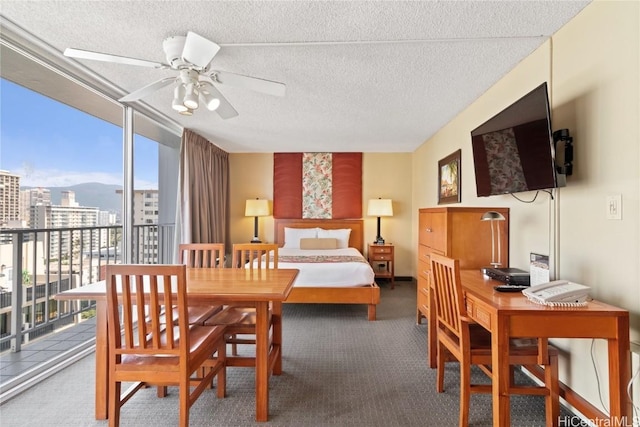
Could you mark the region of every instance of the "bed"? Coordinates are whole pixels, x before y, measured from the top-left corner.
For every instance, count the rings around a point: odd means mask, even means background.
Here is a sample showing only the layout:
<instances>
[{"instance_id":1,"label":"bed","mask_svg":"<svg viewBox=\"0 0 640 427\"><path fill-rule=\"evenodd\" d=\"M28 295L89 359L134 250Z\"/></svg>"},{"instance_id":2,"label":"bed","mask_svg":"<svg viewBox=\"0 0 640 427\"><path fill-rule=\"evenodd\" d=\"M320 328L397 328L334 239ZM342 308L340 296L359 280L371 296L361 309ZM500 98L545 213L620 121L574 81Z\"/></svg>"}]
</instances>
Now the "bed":
<instances>
[{"instance_id":1,"label":"bed","mask_svg":"<svg viewBox=\"0 0 640 427\"><path fill-rule=\"evenodd\" d=\"M311 262L306 266L298 261L299 250L289 248L285 244L285 230L291 237L293 229L321 229L326 231L318 237L333 236L338 236L339 230L351 229L346 246L353 249L349 251L342 249L335 251L336 255L354 257L363 257L364 240L363 221L358 219L348 220L324 219L275 219L275 238L279 248L279 259L278 263L280 268L297 268L301 270L290 295L284 303L367 304L368 320L376 320L376 308L380 300L380 290L374 280L373 270L366 261L353 264L347 273L332 273L328 270L321 275L313 273L307 274L306 269L318 269L317 263ZM309 255L330 257L330 251L315 248L308 251ZM336 269L339 263L335 262L325 262L322 268ZM316 281L307 282L307 278L315 275ZM318 282L317 277L322 277L327 282ZM349 280L339 280L339 276L351 279ZM299 235L303 236L305 232L301 230Z\"/></svg>"}]
</instances>

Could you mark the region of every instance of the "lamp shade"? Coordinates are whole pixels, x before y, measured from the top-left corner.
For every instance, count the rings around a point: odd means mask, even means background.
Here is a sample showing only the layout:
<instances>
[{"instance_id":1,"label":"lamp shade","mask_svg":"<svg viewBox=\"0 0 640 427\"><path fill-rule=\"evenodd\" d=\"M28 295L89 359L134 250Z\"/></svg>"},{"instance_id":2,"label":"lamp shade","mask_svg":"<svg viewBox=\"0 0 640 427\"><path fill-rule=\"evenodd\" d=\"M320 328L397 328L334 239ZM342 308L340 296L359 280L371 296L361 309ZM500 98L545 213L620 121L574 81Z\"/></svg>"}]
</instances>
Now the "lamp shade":
<instances>
[{"instance_id":1,"label":"lamp shade","mask_svg":"<svg viewBox=\"0 0 640 427\"><path fill-rule=\"evenodd\" d=\"M487 211L489 212L485 212L481 218L482 221L499 220L505 220L505 218L501 213L494 211Z\"/></svg>"},{"instance_id":2,"label":"lamp shade","mask_svg":"<svg viewBox=\"0 0 640 427\"><path fill-rule=\"evenodd\" d=\"M374 216L378 217L385 216L393 216L392 199L370 199L368 203L368 210L367 212L368 216Z\"/></svg>"},{"instance_id":3,"label":"lamp shade","mask_svg":"<svg viewBox=\"0 0 640 427\"><path fill-rule=\"evenodd\" d=\"M255 217L262 216L270 216L269 207L269 201L260 199L250 199L246 201L245 216Z\"/></svg>"}]
</instances>

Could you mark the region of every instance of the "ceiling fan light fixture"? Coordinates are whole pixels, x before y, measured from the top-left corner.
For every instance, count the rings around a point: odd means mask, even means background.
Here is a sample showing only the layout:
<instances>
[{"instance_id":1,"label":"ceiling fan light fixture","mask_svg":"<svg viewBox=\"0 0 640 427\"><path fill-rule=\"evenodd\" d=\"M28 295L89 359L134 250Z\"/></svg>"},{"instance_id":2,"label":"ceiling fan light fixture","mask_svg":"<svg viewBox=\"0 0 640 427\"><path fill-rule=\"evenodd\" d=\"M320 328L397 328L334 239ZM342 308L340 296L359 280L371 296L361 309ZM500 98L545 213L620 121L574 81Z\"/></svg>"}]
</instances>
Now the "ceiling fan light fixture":
<instances>
[{"instance_id":1,"label":"ceiling fan light fixture","mask_svg":"<svg viewBox=\"0 0 640 427\"><path fill-rule=\"evenodd\" d=\"M188 108L193 110L199 107L198 95L198 91L193 83L189 83L186 88L186 94L183 101L184 106Z\"/></svg>"},{"instance_id":2,"label":"ceiling fan light fixture","mask_svg":"<svg viewBox=\"0 0 640 427\"><path fill-rule=\"evenodd\" d=\"M172 108L180 113L188 110L188 108L183 104L183 100L185 96L185 89L183 84L178 84L174 90L174 98L172 102Z\"/></svg>"},{"instance_id":3,"label":"ceiling fan light fixture","mask_svg":"<svg viewBox=\"0 0 640 427\"><path fill-rule=\"evenodd\" d=\"M203 89L203 90L200 91L200 95L207 109L211 111L215 111L220 105L220 99L219 99L215 97L207 91Z\"/></svg>"}]
</instances>

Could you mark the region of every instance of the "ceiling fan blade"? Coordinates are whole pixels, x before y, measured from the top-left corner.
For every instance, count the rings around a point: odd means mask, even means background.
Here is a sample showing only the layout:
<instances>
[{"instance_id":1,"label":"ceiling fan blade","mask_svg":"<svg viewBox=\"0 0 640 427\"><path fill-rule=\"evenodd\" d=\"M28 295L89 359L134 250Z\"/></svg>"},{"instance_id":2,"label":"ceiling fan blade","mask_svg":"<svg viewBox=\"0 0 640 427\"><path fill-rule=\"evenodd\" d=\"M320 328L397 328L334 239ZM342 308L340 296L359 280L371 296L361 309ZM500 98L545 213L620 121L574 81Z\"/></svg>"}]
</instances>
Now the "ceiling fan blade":
<instances>
[{"instance_id":1,"label":"ceiling fan blade","mask_svg":"<svg viewBox=\"0 0 640 427\"><path fill-rule=\"evenodd\" d=\"M161 69L170 67L166 64L128 57L101 53L78 49L72 48L67 48L64 52L65 56L76 58L93 60L116 63L131 65L142 66Z\"/></svg>"},{"instance_id":2,"label":"ceiling fan blade","mask_svg":"<svg viewBox=\"0 0 640 427\"><path fill-rule=\"evenodd\" d=\"M214 97L220 99L220 104L216 110L215 110L222 119L227 119L232 118L238 116L238 113L232 106L224 96L220 93L207 76L200 76L205 77L204 82L206 83L202 85L201 91L206 91Z\"/></svg>"},{"instance_id":3,"label":"ceiling fan blade","mask_svg":"<svg viewBox=\"0 0 640 427\"><path fill-rule=\"evenodd\" d=\"M119 99L120 102L130 102L138 100L145 97L158 90L175 82L178 79L175 77L169 77L156 81L137 90Z\"/></svg>"},{"instance_id":4,"label":"ceiling fan blade","mask_svg":"<svg viewBox=\"0 0 640 427\"><path fill-rule=\"evenodd\" d=\"M222 84L240 88L245 88L271 95L278 96L285 96L286 89L286 85L282 83L248 76L222 71L214 71L210 74L214 75L214 80Z\"/></svg>"},{"instance_id":5,"label":"ceiling fan blade","mask_svg":"<svg viewBox=\"0 0 640 427\"><path fill-rule=\"evenodd\" d=\"M182 54L183 60L202 68L206 68L220 49L220 46L213 42L193 32L188 32L186 38Z\"/></svg>"}]
</instances>

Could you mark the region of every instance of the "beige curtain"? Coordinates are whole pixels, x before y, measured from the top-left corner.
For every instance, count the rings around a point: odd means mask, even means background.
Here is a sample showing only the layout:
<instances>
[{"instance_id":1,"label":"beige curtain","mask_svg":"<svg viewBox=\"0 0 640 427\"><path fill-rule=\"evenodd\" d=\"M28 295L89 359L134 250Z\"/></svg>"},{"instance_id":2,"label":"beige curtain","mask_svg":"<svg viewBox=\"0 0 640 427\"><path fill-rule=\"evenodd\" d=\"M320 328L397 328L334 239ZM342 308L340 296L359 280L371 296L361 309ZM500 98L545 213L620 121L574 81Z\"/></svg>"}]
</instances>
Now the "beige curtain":
<instances>
[{"instance_id":1,"label":"beige curtain","mask_svg":"<svg viewBox=\"0 0 640 427\"><path fill-rule=\"evenodd\" d=\"M179 243L205 243L224 242L228 247L229 225L229 154L203 137L190 130L184 130L182 138L180 157L179 184L178 223L176 229L181 231L181 235L175 240Z\"/></svg>"}]
</instances>

